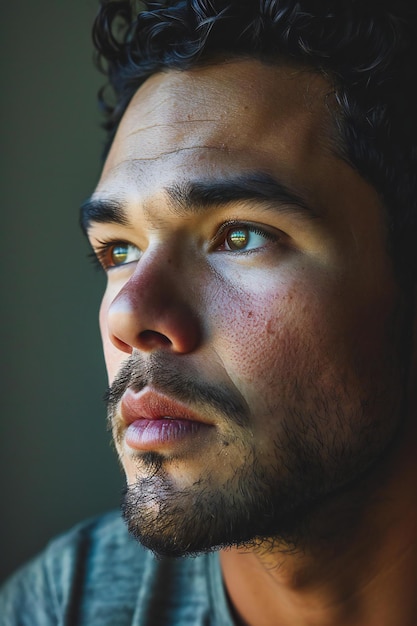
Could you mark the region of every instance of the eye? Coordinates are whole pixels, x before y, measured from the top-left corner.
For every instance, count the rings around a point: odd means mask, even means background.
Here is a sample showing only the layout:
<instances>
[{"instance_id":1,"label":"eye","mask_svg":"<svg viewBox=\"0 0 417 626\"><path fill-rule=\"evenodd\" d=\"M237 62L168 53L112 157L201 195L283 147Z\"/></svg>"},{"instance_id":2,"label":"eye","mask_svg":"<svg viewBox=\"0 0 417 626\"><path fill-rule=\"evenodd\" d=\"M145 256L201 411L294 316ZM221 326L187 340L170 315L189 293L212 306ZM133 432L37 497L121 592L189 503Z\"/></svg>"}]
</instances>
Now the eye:
<instances>
[{"instance_id":1,"label":"eye","mask_svg":"<svg viewBox=\"0 0 417 626\"><path fill-rule=\"evenodd\" d=\"M109 258L112 266L116 266L121 265L135 261L139 260L140 255L138 250L134 245L121 243L115 245L110 248L109 253Z\"/></svg>"},{"instance_id":2,"label":"eye","mask_svg":"<svg viewBox=\"0 0 417 626\"><path fill-rule=\"evenodd\" d=\"M136 262L141 258L141 252L135 245L124 242L108 243L103 243L96 247L94 253L101 266L106 270Z\"/></svg>"},{"instance_id":3,"label":"eye","mask_svg":"<svg viewBox=\"0 0 417 626\"><path fill-rule=\"evenodd\" d=\"M278 237L271 233L256 226L246 225L231 226L226 224L221 233L223 241L217 249L218 251L244 252L259 249L265 246L266 239L267 240L277 241Z\"/></svg>"}]
</instances>

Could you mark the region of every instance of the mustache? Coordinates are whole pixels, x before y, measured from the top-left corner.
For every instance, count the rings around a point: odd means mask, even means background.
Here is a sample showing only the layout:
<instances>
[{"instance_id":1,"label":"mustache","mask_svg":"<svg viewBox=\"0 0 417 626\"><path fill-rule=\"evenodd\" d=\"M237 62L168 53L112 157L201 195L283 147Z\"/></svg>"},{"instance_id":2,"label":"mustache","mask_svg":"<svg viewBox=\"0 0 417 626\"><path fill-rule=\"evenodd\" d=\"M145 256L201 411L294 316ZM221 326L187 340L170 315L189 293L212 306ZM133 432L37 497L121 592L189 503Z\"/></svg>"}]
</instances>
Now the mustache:
<instances>
[{"instance_id":1,"label":"mustache","mask_svg":"<svg viewBox=\"0 0 417 626\"><path fill-rule=\"evenodd\" d=\"M249 424L249 409L244 399L236 389L220 383L214 384L200 378L195 369L191 371L179 370L177 366L170 362L165 358L155 354L149 356L145 359L139 354L132 354L130 358L125 362L104 396L108 409L109 416L113 415L125 391L130 387L137 392L149 385L154 386L158 391L167 395L178 401L193 405L206 405L241 427Z\"/></svg>"}]
</instances>

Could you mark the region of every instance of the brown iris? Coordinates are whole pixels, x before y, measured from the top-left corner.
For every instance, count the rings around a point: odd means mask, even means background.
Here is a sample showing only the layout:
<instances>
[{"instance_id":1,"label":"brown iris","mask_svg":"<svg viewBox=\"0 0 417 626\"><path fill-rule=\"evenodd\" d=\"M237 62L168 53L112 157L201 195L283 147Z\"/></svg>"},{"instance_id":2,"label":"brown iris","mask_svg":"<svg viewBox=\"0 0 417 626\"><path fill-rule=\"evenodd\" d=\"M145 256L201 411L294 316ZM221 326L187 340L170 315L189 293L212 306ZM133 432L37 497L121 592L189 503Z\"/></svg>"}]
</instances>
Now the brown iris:
<instances>
[{"instance_id":1,"label":"brown iris","mask_svg":"<svg viewBox=\"0 0 417 626\"><path fill-rule=\"evenodd\" d=\"M249 237L249 232L247 228L242 227L230 230L226 238L226 242L229 248L236 250L240 250L244 248L248 245Z\"/></svg>"},{"instance_id":2,"label":"brown iris","mask_svg":"<svg viewBox=\"0 0 417 626\"><path fill-rule=\"evenodd\" d=\"M119 244L113 247L110 252L111 263L115 265L119 265L124 263L128 256L128 246Z\"/></svg>"}]
</instances>

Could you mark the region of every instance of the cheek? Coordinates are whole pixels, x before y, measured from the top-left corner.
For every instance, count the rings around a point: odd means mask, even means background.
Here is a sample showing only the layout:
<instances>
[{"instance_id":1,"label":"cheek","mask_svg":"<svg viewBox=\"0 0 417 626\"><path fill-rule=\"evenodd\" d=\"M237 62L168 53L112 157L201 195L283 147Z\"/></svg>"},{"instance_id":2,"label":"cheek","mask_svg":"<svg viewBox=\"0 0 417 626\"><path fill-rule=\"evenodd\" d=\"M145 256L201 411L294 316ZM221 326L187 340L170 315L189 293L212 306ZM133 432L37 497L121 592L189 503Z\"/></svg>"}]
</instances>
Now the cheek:
<instances>
[{"instance_id":1,"label":"cheek","mask_svg":"<svg viewBox=\"0 0 417 626\"><path fill-rule=\"evenodd\" d=\"M222 307L221 313L217 318L216 331L218 347L227 370L233 372L236 377L245 380L267 381L270 375L278 369L282 370L281 376L297 347L310 343L313 332L318 327L319 313L314 297L309 301L308 293L299 290L295 285L290 287L274 284L273 289L253 294L247 292Z\"/></svg>"},{"instance_id":2,"label":"cheek","mask_svg":"<svg viewBox=\"0 0 417 626\"><path fill-rule=\"evenodd\" d=\"M298 386L304 387L307 381L315 380L314 384L331 390L337 378L354 377L357 344L355 340L354 315L348 298L341 297L339 284L320 274L301 270L296 273L289 272L280 279L257 281L257 288L237 291L229 302L224 294L224 304L221 309L217 309L216 342L220 359L233 382L251 403L271 405L277 394L281 397L293 396Z\"/></svg>"},{"instance_id":3,"label":"cheek","mask_svg":"<svg viewBox=\"0 0 417 626\"><path fill-rule=\"evenodd\" d=\"M283 398L291 397L310 386L331 393L337 388L346 388L359 397L376 380L387 378L387 357L392 359L393 349L389 338L393 312L393 295L388 287L385 292L367 293L357 292L348 281L330 280L327 274L307 271L286 274L285 279L256 281L252 289L235 290L232 298L222 291L223 303L216 310L216 344L219 355L229 376L250 402L272 406L276 396Z\"/></svg>"}]
</instances>

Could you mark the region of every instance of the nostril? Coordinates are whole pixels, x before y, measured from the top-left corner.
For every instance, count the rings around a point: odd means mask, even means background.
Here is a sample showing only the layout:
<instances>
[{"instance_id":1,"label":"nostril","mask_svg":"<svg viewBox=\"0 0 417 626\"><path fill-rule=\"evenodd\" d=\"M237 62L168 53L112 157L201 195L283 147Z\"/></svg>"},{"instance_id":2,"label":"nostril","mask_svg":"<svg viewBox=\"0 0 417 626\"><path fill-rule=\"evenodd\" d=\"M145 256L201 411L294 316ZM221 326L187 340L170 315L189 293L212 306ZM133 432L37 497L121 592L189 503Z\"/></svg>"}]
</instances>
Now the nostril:
<instances>
[{"instance_id":1,"label":"nostril","mask_svg":"<svg viewBox=\"0 0 417 626\"><path fill-rule=\"evenodd\" d=\"M165 335L156 331L149 330L145 330L139 334L139 338L142 346L150 349L160 347L167 347L173 345L169 338Z\"/></svg>"}]
</instances>

